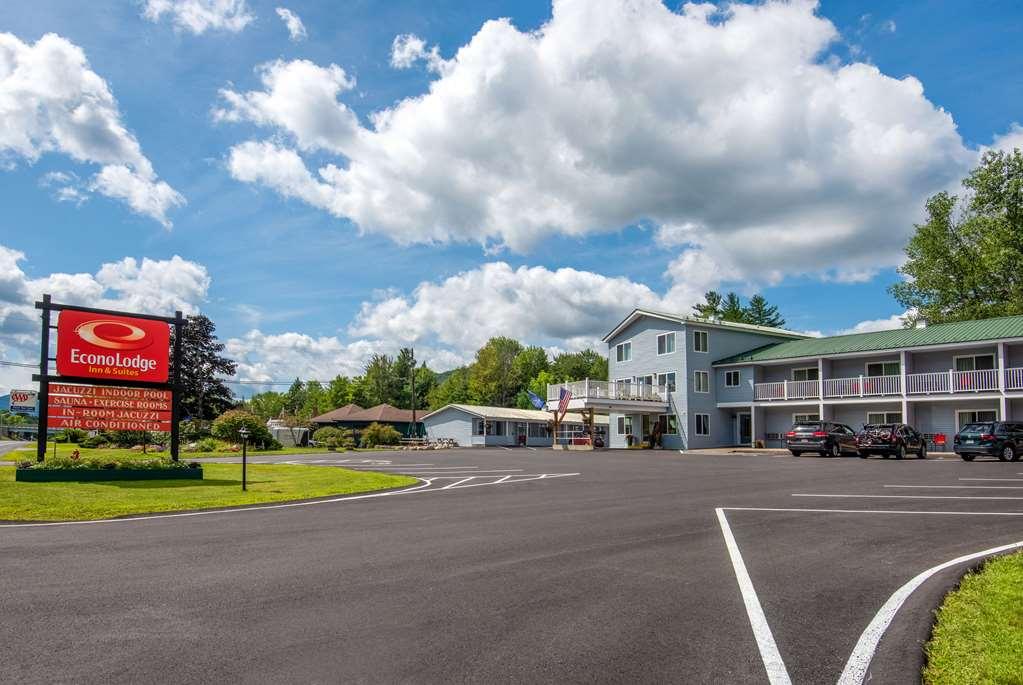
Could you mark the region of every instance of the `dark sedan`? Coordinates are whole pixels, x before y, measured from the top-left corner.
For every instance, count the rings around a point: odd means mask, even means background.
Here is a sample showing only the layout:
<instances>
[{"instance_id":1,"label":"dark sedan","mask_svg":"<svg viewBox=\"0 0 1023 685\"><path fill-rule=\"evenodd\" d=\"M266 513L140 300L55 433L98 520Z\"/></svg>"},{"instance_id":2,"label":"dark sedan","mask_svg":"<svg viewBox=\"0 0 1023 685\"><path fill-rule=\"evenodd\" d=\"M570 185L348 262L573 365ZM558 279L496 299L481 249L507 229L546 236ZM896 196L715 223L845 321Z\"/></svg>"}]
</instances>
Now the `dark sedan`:
<instances>
[{"instance_id":1,"label":"dark sedan","mask_svg":"<svg viewBox=\"0 0 1023 685\"><path fill-rule=\"evenodd\" d=\"M976 456L997 456L1000 461L1018 461L1023 453L1023 424L1014 422L980 422L967 424L954 437L954 450L964 461L973 461Z\"/></svg>"}]
</instances>

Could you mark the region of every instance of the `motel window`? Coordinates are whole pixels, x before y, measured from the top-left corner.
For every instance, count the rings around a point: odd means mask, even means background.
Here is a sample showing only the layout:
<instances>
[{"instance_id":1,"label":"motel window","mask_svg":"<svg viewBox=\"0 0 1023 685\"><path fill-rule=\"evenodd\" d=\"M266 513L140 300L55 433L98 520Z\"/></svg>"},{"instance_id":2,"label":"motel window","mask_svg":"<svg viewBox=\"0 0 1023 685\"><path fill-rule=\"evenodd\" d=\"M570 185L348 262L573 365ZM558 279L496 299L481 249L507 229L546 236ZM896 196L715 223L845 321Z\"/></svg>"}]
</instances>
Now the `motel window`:
<instances>
[{"instance_id":1,"label":"motel window","mask_svg":"<svg viewBox=\"0 0 1023 685\"><path fill-rule=\"evenodd\" d=\"M725 387L738 387L740 384L740 371L727 371L725 374Z\"/></svg>"},{"instance_id":2,"label":"motel window","mask_svg":"<svg viewBox=\"0 0 1023 685\"><path fill-rule=\"evenodd\" d=\"M816 422L820 420L819 413L798 413L793 415L793 423L807 423Z\"/></svg>"},{"instance_id":3,"label":"motel window","mask_svg":"<svg viewBox=\"0 0 1023 685\"><path fill-rule=\"evenodd\" d=\"M676 376L674 372L662 373L657 375L658 387L665 387L670 392L674 392L676 389Z\"/></svg>"},{"instance_id":4,"label":"motel window","mask_svg":"<svg viewBox=\"0 0 1023 685\"><path fill-rule=\"evenodd\" d=\"M705 393L709 392L709 373L706 371L694 371L694 392L701 393Z\"/></svg>"},{"instance_id":5,"label":"motel window","mask_svg":"<svg viewBox=\"0 0 1023 685\"><path fill-rule=\"evenodd\" d=\"M528 437L533 438L551 438L551 433L549 425L545 423L528 423Z\"/></svg>"},{"instance_id":6,"label":"motel window","mask_svg":"<svg viewBox=\"0 0 1023 685\"><path fill-rule=\"evenodd\" d=\"M676 348L675 339L675 332L662 334L657 336L657 355L664 355L674 353Z\"/></svg>"},{"instance_id":7,"label":"motel window","mask_svg":"<svg viewBox=\"0 0 1023 685\"><path fill-rule=\"evenodd\" d=\"M993 354L978 355L958 356L954 357L955 370L960 371L991 370L995 368L995 358Z\"/></svg>"},{"instance_id":8,"label":"motel window","mask_svg":"<svg viewBox=\"0 0 1023 685\"><path fill-rule=\"evenodd\" d=\"M902 423L902 412L867 412L867 424L877 424Z\"/></svg>"},{"instance_id":9,"label":"motel window","mask_svg":"<svg viewBox=\"0 0 1023 685\"><path fill-rule=\"evenodd\" d=\"M637 385L653 386L654 376L651 374L648 375L640 376L635 377L635 381Z\"/></svg>"},{"instance_id":10,"label":"motel window","mask_svg":"<svg viewBox=\"0 0 1023 685\"><path fill-rule=\"evenodd\" d=\"M868 363L865 368L867 377L888 376L896 376L901 374L900 362L882 362Z\"/></svg>"},{"instance_id":11,"label":"motel window","mask_svg":"<svg viewBox=\"0 0 1023 685\"><path fill-rule=\"evenodd\" d=\"M659 429L662 435L678 435L678 426L677 417L673 414L667 414L658 416L658 421Z\"/></svg>"},{"instance_id":12,"label":"motel window","mask_svg":"<svg viewBox=\"0 0 1023 685\"><path fill-rule=\"evenodd\" d=\"M705 331L694 331L694 351L699 352L709 352L709 334Z\"/></svg>"},{"instance_id":13,"label":"motel window","mask_svg":"<svg viewBox=\"0 0 1023 685\"><path fill-rule=\"evenodd\" d=\"M792 381L814 381L819 379L819 371L817 367L805 367L803 368L796 368L792 370Z\"/></svg>"},{"instance_id":14,"label":"motel window","mask_svg":"<svg viewBox=\"0 0 1023 685\"><path fill-rule=\"evenodd\" d=\"M627 342L616 345L616 362L626 362L631 360L631 342Z\"/></svg>"},{"instance_id":15,"label":"motel window","mask_svg":"<svg viewBox=\"0 0 1023 685\"><path fill-rule=\"evenodd\" d=\"M956 412L957 418L957 431L969 423L992 422L997 421L997 412L994 410L960 410Z\"/></svg>"},{"instance_id":16,"label":"motel window","mask_svg":"<svg viewBox=\"0 0 1023 685\"><path fill-rule=\"evenodd\" d=\"M632 416L619 416L617 419L617 427L619 435L627 435L632 434Z\"/></svg>"},{"instance_id":17,"label":"motel window","mask_svg":"<svg viewBox=\"0 0 1023 685\"><path fill-rule=\"evenodd\" d=\"M710 432L709 421L710 418L708 414L695 414L695 434L699 436L709 436Z\"/></svg>"}]
</instances>

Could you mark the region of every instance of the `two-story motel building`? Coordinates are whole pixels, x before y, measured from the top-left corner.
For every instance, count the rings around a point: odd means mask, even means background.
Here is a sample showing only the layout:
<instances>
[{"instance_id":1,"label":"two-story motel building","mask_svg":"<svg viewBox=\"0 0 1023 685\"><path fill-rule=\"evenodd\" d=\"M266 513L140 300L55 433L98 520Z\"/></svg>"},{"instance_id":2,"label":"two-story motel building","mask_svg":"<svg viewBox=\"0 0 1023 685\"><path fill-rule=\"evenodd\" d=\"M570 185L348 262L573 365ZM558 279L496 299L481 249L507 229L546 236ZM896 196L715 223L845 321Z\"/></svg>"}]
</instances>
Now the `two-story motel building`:
<instances>
[{"instance_id":1,"label":"two-story motel building","mask_svg":"<svg viewBox=\"0 0 1023 685\"><path fill-rule=\"evenodd\" d=\"M1023 316L1008 317L818 338L780 329L718 321L636 309L604 337L609 353L609 381L572 382L570 409L609 414L609 446L622 447L648 440L658 427L664 448L684 449L757 444L778 446L794 420L834 419L858 430L865 423L905 421L924 434L953 436L963 424L978 420L1023 420ZM556 405L561 385L548 387L549 406Z\"/></svg>"}]
</instances>

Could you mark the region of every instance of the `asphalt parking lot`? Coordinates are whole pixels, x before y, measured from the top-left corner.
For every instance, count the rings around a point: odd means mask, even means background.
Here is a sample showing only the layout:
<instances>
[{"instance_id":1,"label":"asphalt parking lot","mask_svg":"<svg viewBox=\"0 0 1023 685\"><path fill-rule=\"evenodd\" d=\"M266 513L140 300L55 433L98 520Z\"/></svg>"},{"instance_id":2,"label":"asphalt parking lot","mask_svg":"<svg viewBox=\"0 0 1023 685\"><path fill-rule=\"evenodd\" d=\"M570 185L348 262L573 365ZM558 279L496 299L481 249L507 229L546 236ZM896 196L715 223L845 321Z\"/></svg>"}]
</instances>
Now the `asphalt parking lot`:
<instances>
[{"instance_id":1,"label":"asphalt parking lot","mask_svg":"<svg viewBox=\"0 0 1023 685\"><path fill-rule=\"evenodd\" d=\"M0 638L9 648L0 664L0 680L23 682L294 682L588 682L785 683L917 682L932 609L976 558L964 559L906 586L916 576L948 561L1023 541L1023 463L961 462L952 455L925 460L835 459L762 454L466 450L290 456L273 460L414 474L423 480L415 489L369 497L204 514L97 523L0 527L0 576L4 577Z\"/></svg>"}]
</instances>

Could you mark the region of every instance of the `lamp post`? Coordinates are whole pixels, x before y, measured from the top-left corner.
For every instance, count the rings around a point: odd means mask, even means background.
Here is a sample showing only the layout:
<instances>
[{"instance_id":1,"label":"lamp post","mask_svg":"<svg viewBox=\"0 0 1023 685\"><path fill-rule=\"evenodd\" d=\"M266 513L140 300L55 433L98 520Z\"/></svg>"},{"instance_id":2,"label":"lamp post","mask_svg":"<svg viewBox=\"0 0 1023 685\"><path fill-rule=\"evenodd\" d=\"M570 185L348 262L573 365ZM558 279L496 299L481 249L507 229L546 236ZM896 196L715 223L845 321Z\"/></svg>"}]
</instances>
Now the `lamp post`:
<instances>
[{"instance_id":1,"label":"lamp post","mask_svg":"<svg viewBox=\"0 0 1023 685\"><path fill-rule=\"evenodd\" d=\"M247 428L243 426L239 430L239 434L242 439L242 490L246 492L247 488L246 472L247 466L247 439L249 432Z\"/></svg>"}]
</instances>

